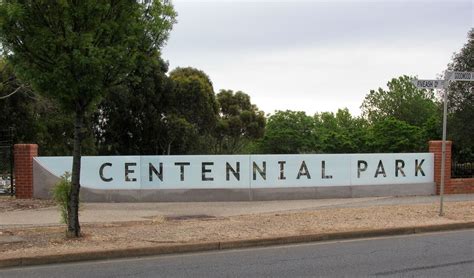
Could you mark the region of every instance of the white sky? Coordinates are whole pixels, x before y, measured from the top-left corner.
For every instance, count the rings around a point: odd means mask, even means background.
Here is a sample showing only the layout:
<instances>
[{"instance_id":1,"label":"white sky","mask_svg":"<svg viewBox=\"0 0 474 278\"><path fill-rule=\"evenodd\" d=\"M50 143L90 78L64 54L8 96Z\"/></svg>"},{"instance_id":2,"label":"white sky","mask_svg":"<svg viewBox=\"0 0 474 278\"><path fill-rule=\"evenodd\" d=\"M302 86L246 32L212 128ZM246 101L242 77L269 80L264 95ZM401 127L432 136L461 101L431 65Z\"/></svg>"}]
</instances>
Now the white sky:
<instances>
[{"instance_id":1,"label":"white sky","mask_svg":"<svg viewBox=\"0 0 474 278\"><path fill-rule=\"evenodd\" d=\"M365 96L371 89L384 88L390 79L404 74L413 75L426 79L433 79L444 71L454 52L459 51L467 41L467 33L474 25L474 0L459 0L431 1L425 0L305 1L229 1L193 1L175 0L173 2L178 13L178 20L163 51L163 58L169 61L171 68L191 66L202 70L210 76L216 94L221 89L241 90L250 95L253 103L266 113L272 113L276 110L302 110L311 115L317 112L332 111L346 107L355 115L360 115L360 106Z\"/></svg>"}]
</instances>

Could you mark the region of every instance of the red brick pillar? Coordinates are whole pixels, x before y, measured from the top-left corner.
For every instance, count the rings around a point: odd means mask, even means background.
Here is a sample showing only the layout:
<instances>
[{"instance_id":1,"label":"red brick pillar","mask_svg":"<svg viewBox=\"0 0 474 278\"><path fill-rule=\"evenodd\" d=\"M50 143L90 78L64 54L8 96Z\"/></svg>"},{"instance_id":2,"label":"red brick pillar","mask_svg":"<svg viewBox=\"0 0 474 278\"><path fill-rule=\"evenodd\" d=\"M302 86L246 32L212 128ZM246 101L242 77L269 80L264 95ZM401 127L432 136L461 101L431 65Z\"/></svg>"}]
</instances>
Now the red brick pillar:
<instances>
[{"instance_id":1,"label":"red brick pillar","mask_svg":"<svg viewBox=\"0 0 474 278\"><path fill-rule=\"evenodd\" d=\"M34 144L14 144L14 163L15 181L16 197L20 199L27 199L33 197L33 157L36 157L38 154L38 145Z\"/></svg>"},{"instance_id":2,"label":"red brick pillar","mask_svg":"<svg viewBox=\"0 0 474 278\"><path fill-rule=\"evenodd\" d=\"M441 173L442 149L442 141L429 141L429 152L434 154L434 180L436 184L436 194L440 195ZM444 193L448 194L452 193L451 186L451 157L452 141L446 141L446 149L445 172L445 184Z\"/></svg>"}]
</instances>

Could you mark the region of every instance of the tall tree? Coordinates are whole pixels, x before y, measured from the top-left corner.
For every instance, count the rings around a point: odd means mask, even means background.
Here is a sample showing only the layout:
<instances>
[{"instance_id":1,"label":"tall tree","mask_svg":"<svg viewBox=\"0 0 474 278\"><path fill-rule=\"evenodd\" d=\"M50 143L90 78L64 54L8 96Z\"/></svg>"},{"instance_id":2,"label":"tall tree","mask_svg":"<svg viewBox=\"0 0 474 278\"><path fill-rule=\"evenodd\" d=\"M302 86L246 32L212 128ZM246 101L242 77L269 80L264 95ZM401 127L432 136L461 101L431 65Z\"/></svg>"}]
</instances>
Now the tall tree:
<instances>
[{"instance_id":1,"label":"tall tree","mask_svg":"<svg viewBox=\"0 0 474 278\"><path fill-rule=\"evenodd\" d=\"M364 117L368 119L372 123L391 117L398 120L403 121L411 125L421 127L427 121L434 117L435 118L440 116L434 93L430 91L418 89L411 83L411 78L405 75L398 78L394 78L387 83L388 89L387 91L381 88L377 90L371 90L362 103L361 108Z\"/></svg>"},{"instance_id":2,"label":"tall tree","mask_svg":"<svg viewBox=\"0 0 474 278\"><path fill-rule=\"evenodd\" d=\"M51 1L43 0L33 1L5 0L0 2L0 37L3 48L16 73L24 80L29 81L36 91L57 100L64 109L74 111L74 136L73 159L70 199L68 206L68 235L78 237L80 232L78 209L80 185L81 151L85 113L94 106L109 87L119 84L134 67L134 63L138 57L163 45L174 22L176 15L171 4L167 1L140 1L126 0L104 1L85 0L77 1Z\"/></svg>"},{"instance_id":3,"label":"tall tree","mask_svg":"<svg viewBox=\"0 0 474 278\"><path fill-rule=\"evenodd\" d=\"M452 82L449 87L448 92L449 111L448 134L454 143L454 155L458 159L468 162L474 161L474 125L466 123L472 123L474 116L474 82ZM453 71L474 71L474 28L468 32L468 41L458 53L454 54L452 62L448 66L448 70Z\"/></svg>"},{"instance_id":4,"label":"tall tree","mask_svg":"<svg viewBox=\"0 0 474 278\"><path fill-rule=\"evenodd\" d=\"M190 123L195 124L201 134L210 133L215 126L217 120L218 110L218 106L212 83L207 74L200 70L189 67L184 68L177 68L170 72L170 77L174 84L173 93L173 100L172 105L177 113L183 116Z\"/></svg>"},{"instance_id":5,"label":"tall tree","mask_svg":"<svg viewBox=\"0 0 474 278\"><path fill-rule=\"evenodd\" d=\"M137 62L135 70L124 81L121 85L114 88L104 97L94 118L95 133L100 154L112 155L148 155L164 153L161 146L164 138L163 123L171 92L171 82L166 75L168 64L155 55Z\"/></svg>"},{"instance_id":6,"label":"tall tree","mask_svg":"<svg viewBox=\"0 0 474 278\"><path fill-rule=\"evenodd\" d=\"M191 131L189 128L197 130L196 138L188 137L192 144L188 144L187 154L197 154L208 153L212 150L209 141L212 137L212 134L216 126L218 118L218 105L211 80L206 73L198 69L190 67L184 68L177 68L170 72L170 79L172 80L173 86L170 104L171 107L167 114L170 115L175 123L179 123L181 128L186 127L186 130ZM178 118L182 118L193 126L183 125L185 123L181 120L175 122ZM188 135L194 134L189 132ZM174 133L170 131L169 134Z\"/></svg>"},{"instance_id":7,"label":"tall tree","mask_svg":"<svg viewBox=\"0 0 474 278\"><path fill-rule=\"evenodd\" d=\"M255 140L263 137L265 126L265 117L263 111L259 111L257 106L251 103L250 96L240 91L234 92L231 90L221 90L217 95L217 99L219 106L219 118L215 134L217 141L216 153L227 153L229 154L241 152L245 144L250 140Z\"/></svg>"}]
</instances>

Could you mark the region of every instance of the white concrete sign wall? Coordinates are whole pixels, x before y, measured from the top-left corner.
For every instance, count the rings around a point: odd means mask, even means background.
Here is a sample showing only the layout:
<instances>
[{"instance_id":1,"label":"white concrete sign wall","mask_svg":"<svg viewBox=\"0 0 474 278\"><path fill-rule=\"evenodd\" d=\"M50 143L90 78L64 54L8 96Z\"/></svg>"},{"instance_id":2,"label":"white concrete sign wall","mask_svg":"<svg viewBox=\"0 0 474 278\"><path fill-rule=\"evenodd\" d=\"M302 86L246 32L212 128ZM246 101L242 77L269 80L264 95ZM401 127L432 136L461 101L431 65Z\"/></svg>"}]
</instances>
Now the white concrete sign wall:
<instances>
[{"instance_id":1,"label":"white concrete sign wall","mask_svg":"<svg viewBox=\"0 0 474 278\"><path fill-rule=\"evenodd\" d=\"M81 186L94 189L216 189L314 187L401 184L429 183L434 181L434 159L432 153L402 153L398 154L319 154L297 155L212 155L190 156L104 156L82 157ZM38 157L34 159L44 168L57 177L71 171L72 163L72 157Z\"/></svg>"}]
</instances>

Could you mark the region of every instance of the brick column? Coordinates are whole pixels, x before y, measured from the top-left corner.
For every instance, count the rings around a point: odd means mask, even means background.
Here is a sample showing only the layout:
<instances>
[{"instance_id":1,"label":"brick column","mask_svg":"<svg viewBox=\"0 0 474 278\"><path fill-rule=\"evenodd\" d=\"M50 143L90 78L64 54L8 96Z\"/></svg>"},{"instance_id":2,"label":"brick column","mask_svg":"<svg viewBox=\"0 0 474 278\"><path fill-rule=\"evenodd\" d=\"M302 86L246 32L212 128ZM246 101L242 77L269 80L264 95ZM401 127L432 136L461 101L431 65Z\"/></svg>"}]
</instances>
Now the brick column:
<instances>
[{"instance_id":1,"label":"brick column","mask_svg":"<svg viewBox=\"0 0 474 278\"><path fill-rule=\"evenodd\" d=\"M38 145L34 144L14 144L14 163L15 181L16 197L20 199L27 199L33 197L33 157L36 157L38 154Z\"/></svg>"},{"instance_id":2,"label":"brick column","mask_svg":"<svg viewBox=\"0 0 474 278\"><path fill-rule=\"evenodd\" d=\"M434 180L436 184L436 194L440 195L441 173L442 149L442 141L429 141L429 152L434 154ZM446 149L445 172L445 188L444 193L448 194L452 193L451 186L451 157L452 141L446 141Z\"/></svg>"}]
</instances>

